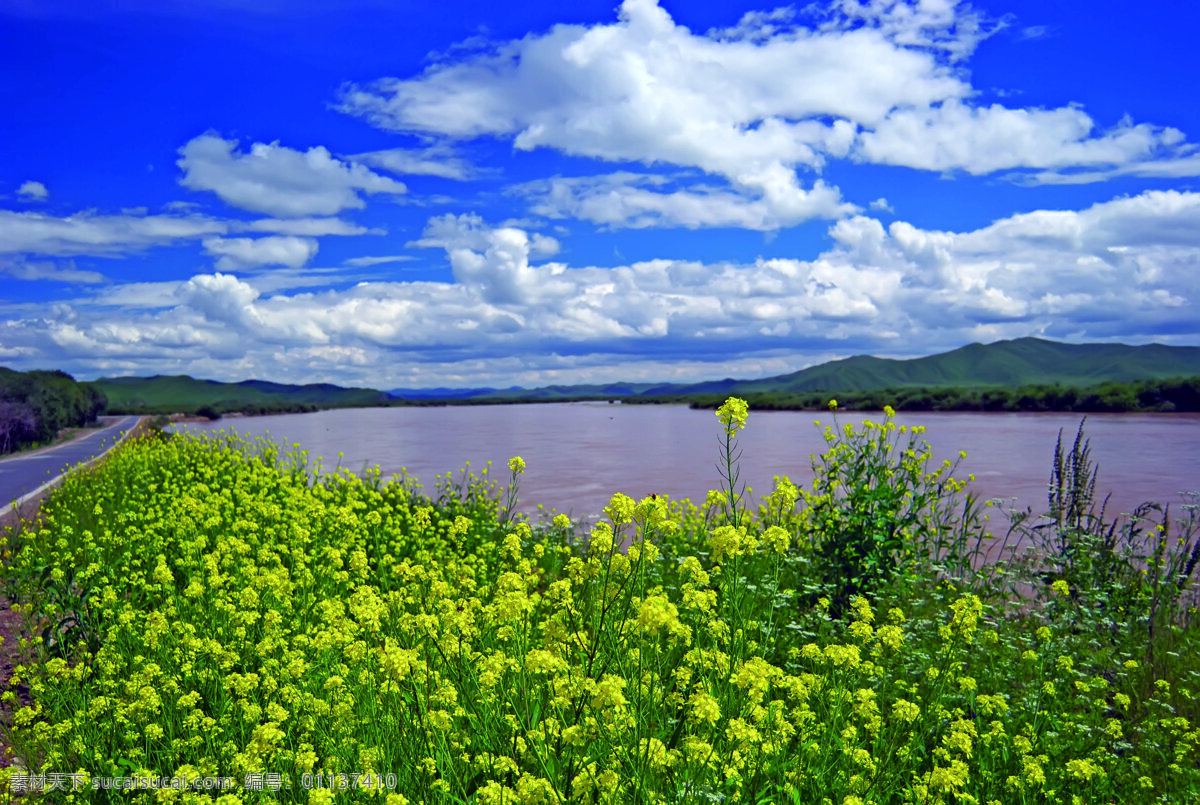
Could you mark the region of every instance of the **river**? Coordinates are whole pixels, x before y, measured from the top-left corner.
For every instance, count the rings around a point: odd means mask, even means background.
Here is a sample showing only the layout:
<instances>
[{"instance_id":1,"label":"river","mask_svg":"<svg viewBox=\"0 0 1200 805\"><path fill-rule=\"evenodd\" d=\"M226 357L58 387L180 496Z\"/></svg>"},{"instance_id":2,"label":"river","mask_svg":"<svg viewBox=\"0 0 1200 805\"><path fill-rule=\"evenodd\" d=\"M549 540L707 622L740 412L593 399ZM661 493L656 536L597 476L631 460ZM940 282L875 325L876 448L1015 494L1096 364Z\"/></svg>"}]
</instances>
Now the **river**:
<instances>
[{"instance_id":1,"label":"river","mask_svg":"<svg viewBox=\"0 0 1200 805\"><path fill-rule=\"evenodd\" d=\"M306 414L237 418L187 425L194 430L234 429L248 436L268 435L281 445L301 444L313 460L321 456L325 472L339 466L358 472L378 465L385 478L404 469L432 492L438 477L450 471L457 478L468 464L476 473L492 460L491 477L502 484L508 479L507 459L520 455L528 466L520 481L519 508L534 515L541 509L594 518L617 490L638 499L653 493L702 501L707 490L717 487L721 426L713 412L680 407L592 403L342 409ZM899 413L898 424L922 425L937 462L966 450L956 477L976 476L968 488L982 499L995 499L1000 508L1044 510L1055 442L1060 428L1068 450L1081 420L1081 414L928 413ZM1200 485L1200 414L1095 414L1087 416L1085 432L1099 468L1098 497L1111 493L1109 513L1128 512L1145 500L1171 504L1176 511ZM789 475L796 484L812 482L810 455L826 448L817 420L830 425L835 419L826 412L753 412L738 439L743 479L757 496L771 492L773 475ZM842 413L837 416L838 425L882 420L882 414Z\"/></svg>"}]
</instances>

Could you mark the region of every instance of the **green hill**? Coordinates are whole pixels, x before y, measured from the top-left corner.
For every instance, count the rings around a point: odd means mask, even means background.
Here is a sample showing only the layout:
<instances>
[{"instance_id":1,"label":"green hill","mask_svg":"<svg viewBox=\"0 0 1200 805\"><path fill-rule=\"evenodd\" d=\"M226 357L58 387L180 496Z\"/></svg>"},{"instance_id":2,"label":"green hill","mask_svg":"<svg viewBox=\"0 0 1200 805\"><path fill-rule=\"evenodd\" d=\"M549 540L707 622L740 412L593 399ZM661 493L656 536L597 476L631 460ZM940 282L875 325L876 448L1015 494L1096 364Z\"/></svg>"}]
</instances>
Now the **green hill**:
<instances>
[{"instance_id":1,"label":"green hill","mask_svg":"<svg viewBox=\"0 0 1200 805\"><path fill-rule=\"evenodd\" d=\"M194 412L199 408L207 406L218 412L240 411L255 412L307 410L319 408L370 406L385 403L390 399L385 393L373 389L345 388L330 384L289 385L257 380L228 383L193 378L187 375L169 376L158 375L151 377L100 378L92 383L108 397L110 412L148 413Z\"/></svg>"},{"instance_id":2,"label":"green hill","mask_svg":"<svg viewBox=\"0 0 1200 805\"><path fill-rule=\"evenodd\" d=\"M1118 344L1066 344L1032 337L986 344L972 344L945 353L913 359L889 359L862 355L817 365L790 374L750 380L727 379L688 384L658 384L634 394L638 396L713 394L798 393L820 391L839 392L924 387L1004 387L1039 384L1086 386L1104 382L1163 379L1200 374L1200 347L1179 347L1156 344L1137 346ZM563 397L589 387L556 387Z\"/></svg>"},{"instance_id":3,"label":"green hill","mask_svg":"<svg viewBox=\"0 0 1200 805\"><path fill-rule=\"evenodd\" d=\"M1157 379L1200 374L1200 347L1177 347L1153 344L1138 347L1119 344L1066 344L1035 338L1022 338L985 345L976 343L946 353L914 359L899 360L860 356L822 364L790 374L758 380L738 382L732 386L732 392L800 391L863 391L887 388L957 386L1006 386L1054 383L1083 386L1102 382Z\"/></svg>"}]
</instances>

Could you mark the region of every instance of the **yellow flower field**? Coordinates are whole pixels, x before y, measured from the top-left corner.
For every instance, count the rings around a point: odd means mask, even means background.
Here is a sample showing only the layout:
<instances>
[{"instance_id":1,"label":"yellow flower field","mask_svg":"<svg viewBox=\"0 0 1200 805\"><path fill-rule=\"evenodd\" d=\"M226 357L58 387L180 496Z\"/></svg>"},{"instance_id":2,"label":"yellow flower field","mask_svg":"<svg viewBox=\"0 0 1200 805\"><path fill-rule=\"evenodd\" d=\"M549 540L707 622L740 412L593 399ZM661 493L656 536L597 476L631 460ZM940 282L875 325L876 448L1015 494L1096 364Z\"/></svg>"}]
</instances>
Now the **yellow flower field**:
<instances>
[{"instance_id":1,"label":"yellow flower field","mask_svg":"<svg viewBox=\"0 0 1200 805\"><path fill-rule=\"evenodd\" d=\"M1185 608L1196 553L1190 524L1131 522L1113 528L1153 550L1139 561L1110 550L1107 564L1086 563L1078 547L1104 530L1073 525L1070 556L1051 557L1053 586L1035 580L1032 559L976 570L971 563L985 539L980 511L948 464L936 466L919 432L883 422L827 429L828 453L812 458L818 480L805 489L782 477L752 511L738 482L737 434L754 423L743 401L721 408L723 484L700 505L653 496L639 502L616 493L601 521L586 529L564 517L533 524L512 510L524 460L513 457L507 485L474 476L426 493L412 479L313 474L303 453L230 436L147 438L119 451L95 471L70 479L44 507L40 525L4 537L12 555L4 580L26 616L36 661L4 682L13 765L0 774L0 802L45 779L60 782L44 801L403 803L907 803L1184 802L1200 798L1200 668L1195 610ZM164 785L114 795L111 779L225 779L219 791ZM1033 596L1020 601L1012 590L1033 580Z\"/></svg>"}]
</instances>

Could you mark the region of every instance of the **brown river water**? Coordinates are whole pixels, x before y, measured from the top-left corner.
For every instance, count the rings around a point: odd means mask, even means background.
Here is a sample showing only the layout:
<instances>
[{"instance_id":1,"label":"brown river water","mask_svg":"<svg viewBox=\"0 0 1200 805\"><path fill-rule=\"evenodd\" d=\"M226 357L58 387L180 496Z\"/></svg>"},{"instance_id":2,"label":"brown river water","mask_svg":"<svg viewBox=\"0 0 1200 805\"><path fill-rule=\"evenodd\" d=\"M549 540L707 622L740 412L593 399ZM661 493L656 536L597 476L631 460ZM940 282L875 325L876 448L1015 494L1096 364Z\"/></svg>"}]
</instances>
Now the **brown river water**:
<instances>
[{"instance_id":1,"label":"brown river water","mask_svg":"<svg viewBox=\"0 0 1200 805\"><path fill-rule=\"evenodd\" d=\"M247 436L267 435L283 447L298 443L309 452L310 463L322 457L324 472L341 466L356 472L378 465L385 479L404 468L432 493L439 476L451 471L457 479L468 461L476 473L492 460L491 477L502 485L508 478L507 459L520 455L528 466L520 482L519 508L537 517L537 507L593 519L618 490L638 499L653 493L702 502L707 490L717 488L722 429L713 412L677 406L630 406L600 403L341 409L314 413L229 419L187 426L195 430L233 429ZM996 499L999 509L1032 507L1035 514L1044 511L1055 441L1060 429L1068 449L1082 417L1078 414L955 413L899 413L898 424L923 425L936 462L968 452L955 476L976 475L967 488L982 499ZM1181 505L1196 501L1185 493L1200 490L1200 414L1095 414L1087 416L1086 432L1099 473L1097 496L1111 493L1109 513L1128 512L1144 501L1167 503L1182 516ZM820 426L835 421L827 412L755 412L738 438L742 477L755 497L770 493L774 475L787 475L797 484L812 482L810 455L826 449ZM882 421L882 414L839 413L838 424ZM1007 516L991 514L993 534L1007 530Z\"/></svg>"}]
</instances>

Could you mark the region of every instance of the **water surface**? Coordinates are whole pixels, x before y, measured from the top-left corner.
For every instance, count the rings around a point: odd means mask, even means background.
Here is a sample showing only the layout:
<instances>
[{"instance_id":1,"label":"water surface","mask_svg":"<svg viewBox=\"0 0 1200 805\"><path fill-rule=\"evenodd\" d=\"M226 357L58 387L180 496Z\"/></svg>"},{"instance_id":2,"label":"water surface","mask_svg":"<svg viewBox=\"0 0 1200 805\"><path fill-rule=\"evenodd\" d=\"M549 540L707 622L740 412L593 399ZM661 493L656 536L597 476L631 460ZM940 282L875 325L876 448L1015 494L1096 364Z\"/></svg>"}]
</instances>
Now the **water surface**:
<instances>
[{"instance_id":1,"label":"water surface","mask_svg":"<svg viewBox=\"0 0 1200 805\"><path fill-rule=\"evenodd\" d=\"M344 409L302 414L228 419L188 426L200 430L231 428L249 436L268 435L282 445L300 444L328 470L340 465L357 472L377 465L386 478L404 468L431 492L438 477L450 471L457 477L468 464L477 472L493 461L491 476L502 483L508 478L507 459L520 454L528 465L520 486L520 508L535 514L537 505L578 516L595 516L618 490L638 499L652 493L700 500L721 482L716 468L722 431L714 412L678 406L633 406L599 403ZM1082 417L1078 414L954 413L900 413L897 423L923 426L937 461L967 452L957 476L976 475L969 488L982 498L1002 500L1005 506L1044 511L1055 441L1061 428L1068 448ZM1086 431L1099 469L1098 496L1111 493L1110 512L1129 511L1147 499L1177 506L1186 502L1185 492L1200 489L1200 414L1107 414L1087 416ZM754 411L738 439L742 454L742 477L756 495L769 493L774 475L789 475L795 483L812 483L810 455L825 450L822 429L813 423L832 424L831 414ZM838 414L838 424L880 421L882 414Z\"/></svg>"}]
</instances>

